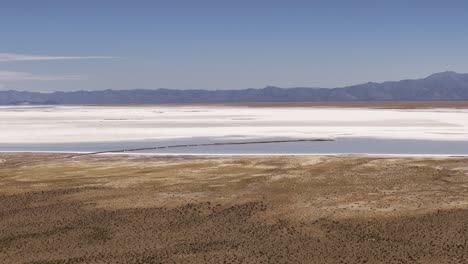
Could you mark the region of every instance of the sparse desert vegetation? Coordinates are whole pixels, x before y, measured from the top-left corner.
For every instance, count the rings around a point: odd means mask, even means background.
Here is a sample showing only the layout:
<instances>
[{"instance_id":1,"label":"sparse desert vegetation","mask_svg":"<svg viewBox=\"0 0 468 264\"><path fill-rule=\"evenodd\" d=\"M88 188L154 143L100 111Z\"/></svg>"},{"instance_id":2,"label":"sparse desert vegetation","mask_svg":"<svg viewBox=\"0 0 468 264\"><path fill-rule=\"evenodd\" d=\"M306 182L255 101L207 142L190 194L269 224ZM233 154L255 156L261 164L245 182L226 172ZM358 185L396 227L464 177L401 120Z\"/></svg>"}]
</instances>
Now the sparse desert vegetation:
<instances>
[{"instance_id":1,"label":"sparse desert vegetation","mask_svg":"<svg viewBox=\"0 0 468 264\"><path fill-rule=\"evenodd\" d=\"M0 258L2 263L468 263L468 158L396 158L345 156L212 157L99 155L70 158L68 154L0 154Z\"/></svg>"}]
</instances>

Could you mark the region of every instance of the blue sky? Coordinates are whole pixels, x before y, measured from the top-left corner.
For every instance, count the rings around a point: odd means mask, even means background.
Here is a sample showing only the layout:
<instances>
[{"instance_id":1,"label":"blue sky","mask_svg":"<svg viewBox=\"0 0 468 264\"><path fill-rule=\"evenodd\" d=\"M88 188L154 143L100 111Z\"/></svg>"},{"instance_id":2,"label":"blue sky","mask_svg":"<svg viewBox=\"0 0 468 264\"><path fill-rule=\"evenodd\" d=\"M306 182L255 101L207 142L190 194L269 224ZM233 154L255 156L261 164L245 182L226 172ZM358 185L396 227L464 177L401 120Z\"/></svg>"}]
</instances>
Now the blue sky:
<instances>
[{"instance_id":1,"label":"blue sky","mask_svg":"<svg viewBox=\"0 0 468 264\"><path fill-rule=\"evenodd\" d=\"M171 88L178 89L238 89L263 87L269 85L284 87L336 87L371 81L381 81L423 77L432 73L449 70L468 73L468 1L397 1L362 1L358 0L298 1L255 0L217 1L194 0L142 1L85 1L41 1L1 0L0 6L0 88L32 91Z\"/></svg>"}]
</instances>

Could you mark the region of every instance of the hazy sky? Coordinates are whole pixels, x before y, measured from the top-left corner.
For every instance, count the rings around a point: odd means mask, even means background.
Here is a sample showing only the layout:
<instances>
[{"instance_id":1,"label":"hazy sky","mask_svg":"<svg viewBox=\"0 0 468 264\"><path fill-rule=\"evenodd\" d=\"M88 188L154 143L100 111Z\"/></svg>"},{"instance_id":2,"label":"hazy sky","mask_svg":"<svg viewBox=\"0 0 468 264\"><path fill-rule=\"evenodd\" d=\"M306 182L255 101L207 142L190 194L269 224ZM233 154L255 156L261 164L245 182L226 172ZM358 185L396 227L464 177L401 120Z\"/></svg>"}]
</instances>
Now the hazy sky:
<instances>
[{"instance_id":1,"label":"hazy sky","mask_svg":"<svg viewBox=\"0 0 468 264\"><path fill-rule=\"evenodd\" d=\"M336 1L254 0L206 1L202 0L132 1L77 0L41 1L1 0L0 5L0 90L13 89L38 91L154 88L201 89L238 89L271 85L283 87L333 87L372 81L394 80L423 77L432 73L449 70L468 73L468 1L444 1L348 0Z\"/></svg>"}]
</instances>

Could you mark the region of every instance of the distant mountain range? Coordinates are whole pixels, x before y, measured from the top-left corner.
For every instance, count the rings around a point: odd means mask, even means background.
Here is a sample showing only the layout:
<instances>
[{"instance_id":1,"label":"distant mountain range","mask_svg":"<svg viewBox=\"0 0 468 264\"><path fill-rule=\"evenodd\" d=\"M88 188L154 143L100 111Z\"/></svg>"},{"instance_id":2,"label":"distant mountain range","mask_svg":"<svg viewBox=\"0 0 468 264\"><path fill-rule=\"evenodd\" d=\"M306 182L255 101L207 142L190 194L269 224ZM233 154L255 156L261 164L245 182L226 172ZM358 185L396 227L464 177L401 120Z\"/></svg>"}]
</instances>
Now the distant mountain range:
<instances>
[{"instance_id":1,"label":"distant mountain range","mask_svg":"<svg viewBox=\"0 0 468 264\"><path fill-rule=\"evenodd\" d=\"M29 104L146 104L169 103L218 103L241 102L281 102L332 101L455 101L468 100L468 75L449 71L434 74L422 79L391 81L380 83L368 83L338 88L308 88L302 87L290 88L267 87L260 89L224 90L179 90L167 89L145 90L140 89L132 90L113 90L91 91L60 92L46 93L19 91L0 91L0 105Z\"/></svg>"}]
</instances>

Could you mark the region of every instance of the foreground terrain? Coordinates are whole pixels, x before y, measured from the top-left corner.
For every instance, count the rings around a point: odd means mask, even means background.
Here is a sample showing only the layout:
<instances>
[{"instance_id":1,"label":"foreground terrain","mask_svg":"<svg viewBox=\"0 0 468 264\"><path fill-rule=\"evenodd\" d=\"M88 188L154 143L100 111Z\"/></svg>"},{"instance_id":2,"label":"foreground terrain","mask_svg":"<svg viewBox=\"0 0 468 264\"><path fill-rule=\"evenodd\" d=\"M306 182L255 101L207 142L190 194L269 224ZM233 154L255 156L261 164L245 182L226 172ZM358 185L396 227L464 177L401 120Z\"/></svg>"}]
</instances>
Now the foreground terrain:
<instances>
[{"instance_id":1,"label":"foreground terrain","mask_svg":"<svg viewBox=\"0 0 468 264\"><path fill-rule=\"evenodd\" d=\"M345 156L209 157L181 157L104 155L100 156L71 156L67 154L0 154L0 263L246 263L468 263L468 158L392 158Z\"/></svg>"}]
</instances>

